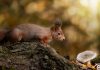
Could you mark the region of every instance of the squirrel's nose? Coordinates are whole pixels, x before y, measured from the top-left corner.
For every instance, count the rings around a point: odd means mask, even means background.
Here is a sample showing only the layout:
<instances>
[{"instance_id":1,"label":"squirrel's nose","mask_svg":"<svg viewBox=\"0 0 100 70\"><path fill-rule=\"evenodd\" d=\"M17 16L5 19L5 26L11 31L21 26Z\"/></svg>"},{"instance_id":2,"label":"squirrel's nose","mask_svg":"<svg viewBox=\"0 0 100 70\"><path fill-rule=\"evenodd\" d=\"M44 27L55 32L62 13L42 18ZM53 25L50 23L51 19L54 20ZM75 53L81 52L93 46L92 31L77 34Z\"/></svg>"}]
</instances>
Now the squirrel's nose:
<instances>
[{"instance_id":1,"label":"squirrel's nose","mask_svg":"<svg viewBox=\"0 0 100 70\"><path fill-rule=\"evenodd\" d=\"M65 40L65 37L62 37L61 39L62 41Z\"/></svg>"},{"instance_id":2,"label":"squirrel's nose","mask_svg":"<svg viewBox=\"0 0 100 70\"><path fill-rule=\"evenodd\" d=\"M65 37L63 37L63 40L65 40Z\"/></svg>"}]
</instances>

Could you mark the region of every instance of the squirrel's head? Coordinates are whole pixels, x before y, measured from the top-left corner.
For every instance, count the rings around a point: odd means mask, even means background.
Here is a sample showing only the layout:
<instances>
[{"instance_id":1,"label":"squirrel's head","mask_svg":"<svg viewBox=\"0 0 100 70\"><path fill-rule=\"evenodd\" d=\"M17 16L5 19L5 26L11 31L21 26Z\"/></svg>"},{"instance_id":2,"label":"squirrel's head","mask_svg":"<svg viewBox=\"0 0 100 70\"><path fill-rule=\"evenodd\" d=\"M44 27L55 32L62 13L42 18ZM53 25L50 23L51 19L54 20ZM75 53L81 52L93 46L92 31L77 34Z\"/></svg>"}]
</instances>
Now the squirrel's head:
<instances>
[{"instance_id":1,"label":"squirrel's head","mask_svg":"<svg viewBox=\"0 0 100 70\"><path fill-rule=\"evenodd\" d=\"M56 19L54 22L54 26L51 27L51 30L52 38L56 40L64 40L65 38L65 37L61 28L62 24L62 21L60 19Z\"/></svg>"}]
</instances>

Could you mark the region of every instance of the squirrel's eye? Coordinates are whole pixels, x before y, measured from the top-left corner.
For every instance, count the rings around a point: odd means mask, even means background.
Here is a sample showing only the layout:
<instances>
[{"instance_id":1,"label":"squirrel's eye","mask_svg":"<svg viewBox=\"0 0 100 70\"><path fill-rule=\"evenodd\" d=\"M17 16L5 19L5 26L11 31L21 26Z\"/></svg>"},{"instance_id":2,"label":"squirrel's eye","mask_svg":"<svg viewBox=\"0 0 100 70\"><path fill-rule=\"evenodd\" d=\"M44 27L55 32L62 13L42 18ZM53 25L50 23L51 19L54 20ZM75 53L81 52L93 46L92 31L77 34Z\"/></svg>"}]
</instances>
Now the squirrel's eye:
<instances>
[{"instance_id":1,"label":"squirrel's eye","mask_svg":"<svg viewBox=\"0 0 100 70\"><path fill-rule=\"evenodd\" d=\"M57 34L60 35L60 33Z\"/></svg>"}]
</instances>

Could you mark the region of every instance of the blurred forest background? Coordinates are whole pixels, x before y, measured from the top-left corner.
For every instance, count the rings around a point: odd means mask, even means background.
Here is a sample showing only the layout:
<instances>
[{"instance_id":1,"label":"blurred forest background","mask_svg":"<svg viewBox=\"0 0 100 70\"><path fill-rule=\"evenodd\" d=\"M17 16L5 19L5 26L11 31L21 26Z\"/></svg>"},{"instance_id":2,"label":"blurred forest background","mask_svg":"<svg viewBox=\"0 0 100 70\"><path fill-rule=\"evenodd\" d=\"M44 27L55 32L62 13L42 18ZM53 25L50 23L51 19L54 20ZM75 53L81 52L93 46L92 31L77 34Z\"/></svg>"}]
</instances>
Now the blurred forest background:
<instances>
[{"instance_id":1,"label":"blurred forest background","mask_svg":"<svg viewBox=\"0 0 100 70\"><path fill-rule=\"evenodd\" d=\"M66 40L62 42L52 42L51 45L53 45L56 50L62 55L65 56L69 55L72 58L76 57L76 55L80 52L84 51L85 50L91 50L96 51L99 55L100 51L100 16L100 0L0 0L0 28L4 28L5 27L10 28L18 24L23 23L27 23L32 22L30 23L38 24L42 26L46 26L48 27L53 25L53 21L57 18L61 18L63 23L62 28L64 33L66 37Z\"/></svg>"}]
</instances>

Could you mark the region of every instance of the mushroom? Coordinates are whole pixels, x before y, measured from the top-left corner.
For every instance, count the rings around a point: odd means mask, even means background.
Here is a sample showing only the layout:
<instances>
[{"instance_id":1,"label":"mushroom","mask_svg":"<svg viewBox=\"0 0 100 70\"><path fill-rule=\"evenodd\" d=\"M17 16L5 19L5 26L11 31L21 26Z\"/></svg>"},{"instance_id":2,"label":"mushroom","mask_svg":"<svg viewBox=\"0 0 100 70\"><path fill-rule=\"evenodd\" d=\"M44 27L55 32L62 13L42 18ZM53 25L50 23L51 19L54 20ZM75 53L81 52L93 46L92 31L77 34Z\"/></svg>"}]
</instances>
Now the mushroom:
<instances>
[{"instance_id":1,"label":"mushroom","mask_svg":"<svg viewBox=\"0 0 100 70\"><path fill-rule=\"evenodd\" d=\"M93 51L88 50L83 52L82 52L77 55L77 58L76 58L79 65L83 65L83 64L87 66L88 67L92 67L91 62L91 60L97 57L97 53Z\"/></svg>"},{"instance_id":2,"label":"mushroom","mask_svg":"<svg viewBox=\"0 0 100 70\"><path fill-rule=\"evenodd\" d=\"M80 62L84 63L89 61L93 59L97 56L97 53L96 53L92 51L88 51L90 50L82 52L77 55L77 60Z\"/></svg>"}]
</instances>

